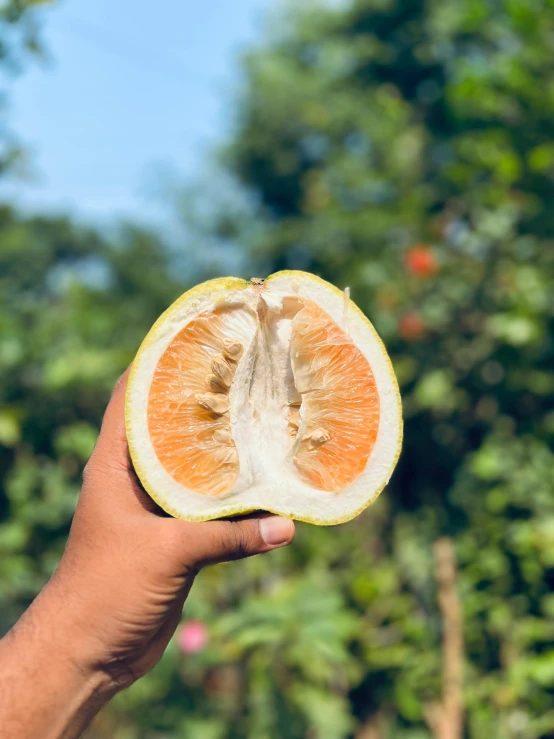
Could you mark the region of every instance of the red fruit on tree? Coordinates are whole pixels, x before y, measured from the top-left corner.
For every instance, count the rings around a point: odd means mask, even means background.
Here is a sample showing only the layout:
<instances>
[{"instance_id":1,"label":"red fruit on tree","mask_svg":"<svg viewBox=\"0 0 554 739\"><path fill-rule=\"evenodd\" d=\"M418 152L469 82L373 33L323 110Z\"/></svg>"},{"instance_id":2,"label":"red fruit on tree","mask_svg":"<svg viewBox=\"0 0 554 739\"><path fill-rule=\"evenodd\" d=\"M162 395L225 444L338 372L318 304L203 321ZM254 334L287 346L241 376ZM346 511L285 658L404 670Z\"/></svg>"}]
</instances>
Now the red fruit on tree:
<instances>
[{"instance_id":1,"label":"red fruit on tree","mask_svg":"<svg viewBox=\"0 0 554 739\"><path fill-rule=\"evenodd\" d=\"M405 265L407 270L412 274L423 277L428 277L432 276L438 272L438 264L434 255L430 248L425 245L417 245L408 250L405 255Z\"/></svg>"},{"instance_id":2,"label":"red fruit on tree","mask_svg":"<svg viewBox=\"0 0 554 739\"><path fill-rule=\"evenodd\" d=\"M399 333L402 338L406 340L415 340L419 339L423 336L425 329L423 322L418 314L414 312L405 313L400 319L398 326Z\"/></svg>"}]
</instances>

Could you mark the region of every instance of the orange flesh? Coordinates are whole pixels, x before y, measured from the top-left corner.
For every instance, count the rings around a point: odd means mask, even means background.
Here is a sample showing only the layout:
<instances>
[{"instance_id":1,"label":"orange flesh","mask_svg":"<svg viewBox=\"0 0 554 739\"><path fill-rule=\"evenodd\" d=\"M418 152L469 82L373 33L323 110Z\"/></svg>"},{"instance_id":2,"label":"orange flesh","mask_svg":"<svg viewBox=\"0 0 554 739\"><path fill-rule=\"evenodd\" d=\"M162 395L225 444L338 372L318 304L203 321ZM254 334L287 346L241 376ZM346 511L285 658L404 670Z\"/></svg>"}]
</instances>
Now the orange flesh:
<instances>
[{"instance_id":1,"label":"orange flesh","mask_svg":"<svg viewBox=\"0 0 554 739\"><path fill-rule=\"evenodd\" d=\"M210 376L212 361L224 354L224 341L228 338L229 326L233 321L233 310L200 315L177 334L159 361L150 390L148 406L148 424L153 445L159 460L168 472L178 483L197 492L209 495L219 495L231 489L238 478L239 468L235 445L232 441L223 444L213 437L216 430L229 429L229 414L218 415L201 407L195 395L210 392L206 378Z\"/></svg>"},{"instance_id":2,"label":"orange flesh","mask_svg":"<svg viewBox=\"0 0 554 739\"><path fill-rule=\"evenodd\" d=\"M302 413L305 419L305 426L301 428L295 446L294 462L303 480L313 487L327 491L340 491L356 479L365 467L376 441L379 427L380 405L375 379L368 361L345 333L315 303L304 301L304 308L293 318L292 327L291 358L294 368L306 366L305 387L297 386L302 396ZM326 431L330 438L320 445L311 440L312 434L320 429Z\"/></svg>"},{"instance_id":3,"label":"orange flesh","mask_svg":"<svg viewBox=\"0 0 554 739\"><path fill-rule=\"evenodd\" d=\"M367 360L343 330L314 302L303 300L298 302L299 310L292 320L292 330L289 356L302 405L300 415L296 406L284 410L289 419L293 417L300 429L292 431L292 453L296 472L305 483L318 490L338 492L355 480L365 467L376 441L379 426L380 404L374 376ZM238 479L240 466L235 445L230 437L221 441L221 434L229 430L229 411L216 413L201 406L197 397L210 392L207 378L213 373L213 361L224 359L233 374L237 364L225 355L225 341L237 336L237 326L245 324L239 307L199 315L178 333L160 359L153 377L148 403L148 425L153 446L161 464L174 479L185 487L201 494L217 496L231 491Z\"/></svg>"}]
</instances>

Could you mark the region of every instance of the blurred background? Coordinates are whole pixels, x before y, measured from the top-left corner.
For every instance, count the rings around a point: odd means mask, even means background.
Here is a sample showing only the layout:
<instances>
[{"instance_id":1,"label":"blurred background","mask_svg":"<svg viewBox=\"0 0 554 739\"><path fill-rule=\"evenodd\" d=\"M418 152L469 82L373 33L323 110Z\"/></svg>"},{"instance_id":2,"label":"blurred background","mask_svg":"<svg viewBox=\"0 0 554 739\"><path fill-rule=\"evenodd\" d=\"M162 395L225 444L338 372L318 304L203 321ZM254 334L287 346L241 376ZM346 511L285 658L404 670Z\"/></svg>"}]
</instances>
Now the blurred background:
<instances>
[{"instance_id":1,"label":"blurred background","mask_svg":"<svg viewBox=\"0 0 554 739\"><path fill-rule=\"evenodd\" d=\"M220 274L265 275L282 268L310 270L344 288L375 323L390 351L402 390L406 425L404 451L391 483L375 505L353 522L328 529L301 524L291 549L203 572L187 604L182 624L159 667L104 709L89 733L90 739L427 739L541 739L554 736L554 8L553 0L350 0L165 2L155 7L145 2L3 0L0 4L0 540L0 635L8 629L50 576L63 549L85 462L93 446L109 391L154 320L185 288Z\"/></svg>"}]
</instances>

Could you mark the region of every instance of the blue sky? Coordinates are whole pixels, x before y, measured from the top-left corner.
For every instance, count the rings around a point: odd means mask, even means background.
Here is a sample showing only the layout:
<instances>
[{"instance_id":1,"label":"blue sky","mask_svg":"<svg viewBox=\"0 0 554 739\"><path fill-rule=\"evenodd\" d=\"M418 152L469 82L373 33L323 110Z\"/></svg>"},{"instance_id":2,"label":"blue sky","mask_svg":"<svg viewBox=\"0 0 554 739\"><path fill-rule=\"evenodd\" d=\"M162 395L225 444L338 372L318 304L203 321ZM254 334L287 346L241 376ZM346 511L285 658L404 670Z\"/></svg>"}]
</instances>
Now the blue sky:
<instances>
[{"instance_id":1,"label":"blue sky","mask_svg":"<svg viewBox=\"0 0 554 739\"><path fill-rule=\"evenodd\" d=\"M34 63L10 85L10 125L30 151L33 179L3 185L0 194L31 210L75 213L87 220L108 221L123 216L158 221L162 212L160 204L151 194L160 171L168 168L183 176L198 172L214 144L230 129L232 92L237 86L239 54L262 38L263 20L275 0L213 0L195 3L191 0L164 0L154 3L141 0L68 0L57 3L44 14L43 39L52 59L47 65Z\"/></svg>"}]
</instances>

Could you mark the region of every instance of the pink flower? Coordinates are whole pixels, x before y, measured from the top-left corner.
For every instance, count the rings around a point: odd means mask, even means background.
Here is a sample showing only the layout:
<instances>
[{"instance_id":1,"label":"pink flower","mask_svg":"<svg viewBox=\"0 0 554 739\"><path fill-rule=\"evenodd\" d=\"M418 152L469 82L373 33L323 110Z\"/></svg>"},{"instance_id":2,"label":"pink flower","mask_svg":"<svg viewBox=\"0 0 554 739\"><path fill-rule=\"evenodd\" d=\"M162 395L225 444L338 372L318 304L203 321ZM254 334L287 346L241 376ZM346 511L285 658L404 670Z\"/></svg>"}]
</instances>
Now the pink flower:
<instances>
[{"instance_id":1,"label":"pink flower","mask_svg":"<svg viewBox=\"0 0 554 739\"><path fill-rule=\"evenodd\" d=\"M209 638L207 626L202 621L192 620L183 623L177 634L177 641L180 651L185 654L194 654L200 652L207 646Z\"/></svg>"}]
</instances>

